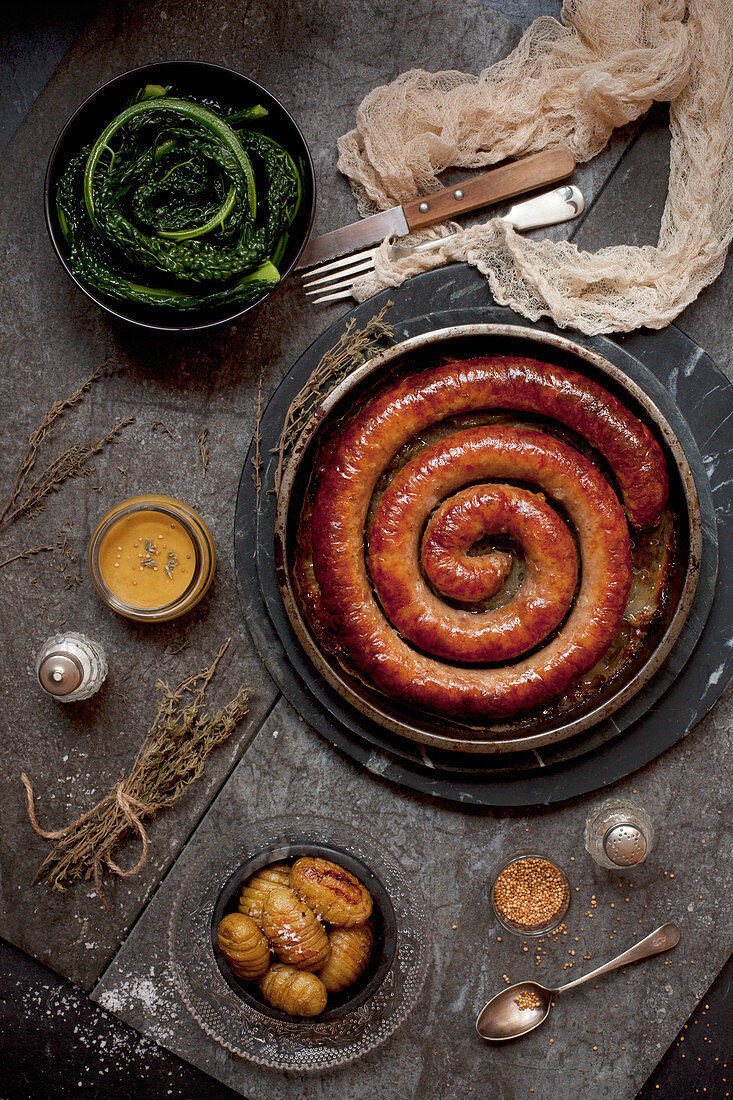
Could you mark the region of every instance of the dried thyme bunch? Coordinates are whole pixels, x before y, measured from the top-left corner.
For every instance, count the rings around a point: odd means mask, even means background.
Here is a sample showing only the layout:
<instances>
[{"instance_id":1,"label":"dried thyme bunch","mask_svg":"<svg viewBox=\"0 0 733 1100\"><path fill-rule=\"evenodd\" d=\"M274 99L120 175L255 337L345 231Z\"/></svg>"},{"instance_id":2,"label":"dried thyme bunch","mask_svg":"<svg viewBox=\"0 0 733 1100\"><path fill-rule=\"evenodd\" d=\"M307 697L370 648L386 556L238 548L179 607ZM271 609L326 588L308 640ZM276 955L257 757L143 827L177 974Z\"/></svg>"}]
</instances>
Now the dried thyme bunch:
<instances>
[{"instance_id":1,"label":"dried thyme bunch","mask_svg":"<svg viewBox=\"0 0 733 1100\"><path fill-rule=\"evenodd\" d=\"M384 316L393 303L390 301L360 329L355 328L355 318L351 318L337 343L324 354L304 385L292 401L287 411L277 450L278 459L275 475L275 493L279 493L285 463L302 429L317 403L353 370L360 366L376 353L379 342L392 339L394 335L393 327L384 321ZM259 434L259 420L256 428Z\"/></svg>"},{"instance_id":2,"label":"dried thyme bunch","mask_svg":"<svg viewBox=\"0 0 733 1100\"><path fill-rule=\"evenodd\" d=\"M43 878L52 888L63 891L77 879L92 880L101 899L106 904L101 887L102 874L107 871L122 877L134 876L142 867L148 855L148 838L143 822L175 804L194 780L201 775L208 756L229 737L248 712L247 692L241 688L229 704L210 715L201 711L206 689L232 639L227 639L209 667L185 680L173 691L162 680L156 683L161 699L155 719L127 777L123 777L102 800L75 821L56 831L43 830L37 823L33 790L25 772L21 777L26 790L29 819L37 835L56 842L39 869L36 880ZM141 844L141 854L134 867L124 871L112 856L130 834L137 834Z\"/></svg>"},{"instance_id":3,"label":"dried thyme bunch","mask_svg":"<svg viewBox=\"0 0 733 1100\"><path fill-rule=\"evenodd\" d=\"M205 479L207 471L209 465L210 455L209 447L207 442L209 431L208 426L204 425L197 439L202 467L202 478Z\"/></svg>"}]
</instances>

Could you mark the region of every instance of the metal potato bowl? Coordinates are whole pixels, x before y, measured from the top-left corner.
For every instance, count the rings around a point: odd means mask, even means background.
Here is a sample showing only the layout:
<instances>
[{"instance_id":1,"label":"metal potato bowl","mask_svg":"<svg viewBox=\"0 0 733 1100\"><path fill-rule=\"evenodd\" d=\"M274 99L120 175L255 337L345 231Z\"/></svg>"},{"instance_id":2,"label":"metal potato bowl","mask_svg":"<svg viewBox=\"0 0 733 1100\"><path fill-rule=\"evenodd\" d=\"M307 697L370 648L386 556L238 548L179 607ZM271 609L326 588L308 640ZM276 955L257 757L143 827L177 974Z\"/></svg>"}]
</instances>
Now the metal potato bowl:
<instances>
[{"instance_id":1,"label":"metal potato bowl","mask_svg":"<svg viewBox=\"0 0 733 1100\"><path fill-rule=\"evenodd\" d=\"M315 1018L320 1022L338 1020L364 1005L382 985L392 965L396 951L397 931L394 909L386 889L379 877L354 856L334 846L310 843L291 843L273 850L261 851L239 867L225 884L214 907L211 929L213 951L218 966L228 985L249 1005L270 1018L287 1022L301 1019L273 1007L262 997L257 981L247 982L237 977L217 944L217 927L226 914L236 912L242 887L255 872L272 863L294 860L302 856L318 856L339 864L356 876L371 893L374 904L370 921L375 936L367 966L358 980L351 986L339 993L330 993L326 1009Z\"/></svg>"},{"instance_id":2,"label":"metal potato bowl","mask_svg":"<svg viewBox=\"0 0 733 1100\"><path fill-rule=\"evenodd\" d=\"M370 720L412 741L454 752L503 753L526 750L573 737L614 714L654 676L671 651L692 605L699 571L702 540L699 504L692 471L683 449L669 423L650 397L618 367L596 352L552 333L513 325L473 324L433 331L389 348L352 373L316 408L305 427L283 476L275 527L275 561L278 582L285 609L300 642L318 673L353 707ZM677 526L677 548L668 591L659 623L650 630L642 646L621 672L572 712L553 715L551 709L485 725L462 723L433 715L386 696L321 648L299 605L293 578L300 514L320 444L330 427L355 408L380 381L398 379L402 373L424 367L448 355L460 358L487 354L522 354L572 369L602 384L651 428L665 452L670 480L670 505Z\"/></svg>"}]
</instances>

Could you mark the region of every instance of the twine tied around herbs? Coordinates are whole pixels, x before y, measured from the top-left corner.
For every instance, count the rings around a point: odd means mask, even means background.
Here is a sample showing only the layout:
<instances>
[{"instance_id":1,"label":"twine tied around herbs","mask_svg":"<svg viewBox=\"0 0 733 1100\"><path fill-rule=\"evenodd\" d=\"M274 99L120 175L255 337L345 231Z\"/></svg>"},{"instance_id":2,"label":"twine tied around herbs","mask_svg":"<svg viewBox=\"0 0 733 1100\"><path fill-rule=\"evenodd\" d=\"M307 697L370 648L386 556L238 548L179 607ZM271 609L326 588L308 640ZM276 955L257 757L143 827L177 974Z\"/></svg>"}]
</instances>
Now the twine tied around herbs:
<instances>
[{"instance_id":1,"label":"twine tied around herbs","mask_svg":"<svg viewBox=\"0 0 733 1100\"><path fill-rule=\"evenodd\" d=\"M226 740L248 712L248 693L242 687L229 704L210 715L199 712L207 687L231 641L230 637L221 647L210 666L182 681L173 692L164 681L158 681L155 685L162 695L157 714L128 776L123 776L104 798L74 821L58 830L43 830L37 820L33 788L25 772L20 776L26 792L29 819L34 832L55 844L39 869L36 882L43 878L52 888L63 891L76 879L91 879L102 902L108 908L101 886L102 875L105 870L121 878L131 877L140 871L147 859L149 843L144 821L176 803L191 783L201 775L206 759L215 748ZM137 835L141 846L140 855L134 867L123 869L112 855L129 834Z\"/></svg>"},{"instance_id":2,"label":"twine tied around herbs","mask_svg":"<svg viewBox=\"0 0 733 1100\"><path fill-rule=\"evenodd\" d=\"M666 326L721 273L733 234L733 2L724 0L565 0L560 22L547 16L536 19L510 55L475 76L455 71L431 73L415 69L372 91L358 108L356 126L339 140L339 167L352 183L362 214L371 214L440 188L438 175L448 167L478 168L564 142L580 162L588 161L606 146L614 129L640 118L656 102L669 102L671 143L668 191L657 244L640 247L620 244L589 253L566 241L534 240L518 233L496 218L454 234L439 249L394 261L386 241L375 254L375 271L357 280L353 295L360 301L387 287L400 285L406 277L454 261L467 261L486 277L495 300L534 321L543 316L590 334Z\"/></svg>"},{"instance_id":3,"label":"twine tied around herbs","mask_svg":"<svg viewBox=\"0 0 733 1100\"><path fill-rule=\"evenodd\" d=\"M106 806L115 807L122 819L120 826L121 833L134 830L138 833L142 848L140 857L135 866L128 870L122 869L111 857L108 850L104 855L104 862L109 870L120 877L129 877L137 873L146 862L149 844L146 831L142 823L141 817L154 815L159 808L158 804L141 802L125 791L125 783L129 781L123 777L112 789L107 796L84 814L68 825L57 830L44 830L39 826L35 810L35 799L32 786L25 773L21 773L21 779L26 791L28 815L34 831L42 838L48 840L60 840L92 819Z\"/></svg>"}]
</instances>

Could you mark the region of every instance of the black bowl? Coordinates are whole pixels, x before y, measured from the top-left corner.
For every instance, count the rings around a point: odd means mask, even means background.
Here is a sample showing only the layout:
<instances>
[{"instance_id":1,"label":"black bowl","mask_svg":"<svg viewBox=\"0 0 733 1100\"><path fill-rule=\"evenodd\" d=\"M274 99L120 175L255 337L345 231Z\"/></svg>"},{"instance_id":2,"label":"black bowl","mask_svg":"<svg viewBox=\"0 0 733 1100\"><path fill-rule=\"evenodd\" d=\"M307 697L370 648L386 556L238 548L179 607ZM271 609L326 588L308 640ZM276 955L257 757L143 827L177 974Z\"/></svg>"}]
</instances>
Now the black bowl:
<instances>
[{"instance_id":1,"label":"black bowl","mask_svg":"<svg viewBox=\"0 0 733 1100\"><path fill-rule=\"evenodd\" d=\"M247 879L257 871L272 863L307 856L319 856L337 863L355 875L370 891L374 904L370 920L374 934L374 941L367 966L357 982L340 993L329 993L327 1008L318 1016L309 1018L311 1022L324 1022L340 1019L364 1004L374 995L385 979L393 963L397 944L396 920L393 907L382 881L359 860L334 846L304 843L286 845L260 852L238 868L223 887L213 911L211 930L212 945L217 964L228 985L250 1006L271 1018L290 1022L304 1018L289 1015L271 1006L261 994L257 982L244 982L235 975L217 944L216 930L222 918L229 913L237 912L240 892Z\"/></svg>"},{"instance_id":2,"label":"black bowl","mask_svg":"<svg viewBox=\"0 0 733 1100\"><path fill-rule=\"evenodd\" d=\"M247 77L223 66L198 61L166 61L136 68L114 78L89 96L65 124L50 155L44 183L44 203L47 228L56 254L70 277L89 298L113 316L146 328L174 332L197 331L229 323L258 307L278 290L294 267L308 240L315 210L316 188L312 158L302 133L288 112L269 92ZM73 155L96 138L139 88L149 83L171 85L183 95L209 97L234 106L264 105L269 113L262 126L262 131L282 144L296 161L302 179L302 199L279 270L281 282L251 303L212 310L182 312L163 307L141 306L105 297L76 277L68 264L68 249L58 221L55 199L57 183Z\"/></svg>"}]
</instances>

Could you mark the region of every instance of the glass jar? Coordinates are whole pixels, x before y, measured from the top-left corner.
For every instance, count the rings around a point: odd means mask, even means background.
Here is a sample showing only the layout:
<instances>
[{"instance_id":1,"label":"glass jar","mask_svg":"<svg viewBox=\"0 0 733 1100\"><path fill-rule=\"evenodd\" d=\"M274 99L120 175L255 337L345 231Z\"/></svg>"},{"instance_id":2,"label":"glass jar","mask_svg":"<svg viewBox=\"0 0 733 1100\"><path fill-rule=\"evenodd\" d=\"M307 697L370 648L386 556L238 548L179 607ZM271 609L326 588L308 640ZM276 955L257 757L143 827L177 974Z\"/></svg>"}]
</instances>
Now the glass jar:
<instances>
[{"instance_id":1,"label":"glass jar","mask_svg":"<svg viewBox=\"0 0 733 1100\"><path fill-rule=\"evenodd\" d=\"M562 922L568 910L571 898L570 885L566 874L556 861L545 854L537 851L520 849L508 857L498 866L491 887L491 902L496 919L505 930L522 937L539 936L551 931ZM529 891L530 899L527 923L521 921L521 913L516 912L512 915L502 903L502 885L516 896L518 889L523 899ZM534 903L547 910L545 919L531 920L530 913ZM526 867L519 867L526 860ZM508 903L511 908L512 900L511 896Z\"/></svg>"},{"instance_id":2,"label":"glass jar","mask_svg":"<svg viewBox=\"0 0 733 1100\"><path fill-rule=\"evenodd\" d=\"M201 600L211 584L215 567L215 551L212 536L205 522L195 511L176 499L157 494L134 497L120 503L102 518L91 538L88 555L91 578L100 596L109 607L126 617L141 622L161 622L175 618L189 611Z\"/></svg>"},{"instance_id":3,"label":"glass jar","mask_svg":"<svg viewBox=\"0 0 733 1100\"><path fill-rule=\"evenodd\" d=\"M643 862L652 847L654 832L650 818L643 808L631 800L618 797L610 797L589 812L585 829L585 848L599 866L609 869L633 866Z\"/></svg>"}]
</instances>

